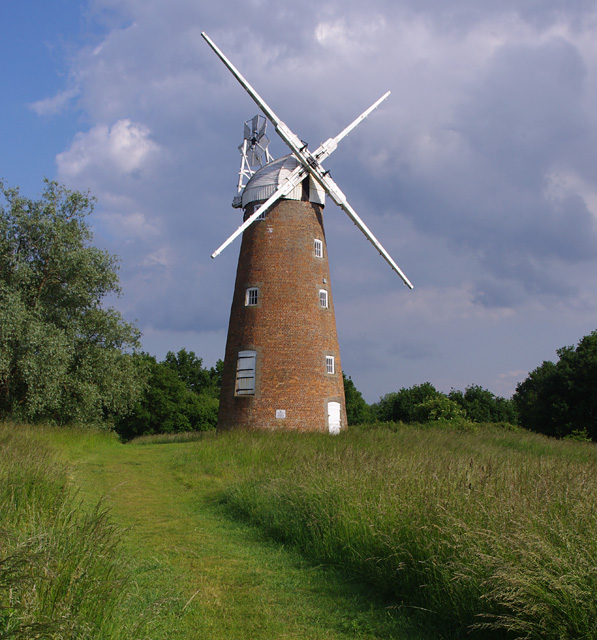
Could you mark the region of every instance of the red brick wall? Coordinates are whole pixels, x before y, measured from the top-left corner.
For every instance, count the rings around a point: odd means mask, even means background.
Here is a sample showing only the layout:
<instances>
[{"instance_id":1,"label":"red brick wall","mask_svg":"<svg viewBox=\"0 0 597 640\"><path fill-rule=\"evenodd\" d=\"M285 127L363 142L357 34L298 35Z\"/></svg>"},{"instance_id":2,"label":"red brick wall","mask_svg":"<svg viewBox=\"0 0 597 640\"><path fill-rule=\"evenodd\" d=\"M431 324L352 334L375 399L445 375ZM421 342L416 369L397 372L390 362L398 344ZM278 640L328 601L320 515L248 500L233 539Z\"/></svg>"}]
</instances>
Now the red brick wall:
<instances>
[{"instance_id":1,"label":"red brick wall","mask_svg":"<svg viewBox=\"0 0 597 640\"><path fill-rule=\"evenodd\" d=\"M346 427L345 401L326 246L320 205L303 201L281 200L269 211L265 220L254 222L244 233L240 252L225 355L218 429L228 429L240 426L259 429L287 429L328 432L327 403L333 401L341 403L341 427ZM241 350L255 350L257 354L255 396L235 396L237 356ZM259 287L259 301L257 307L244 306L247 287ZM328 309L322 309L319 302L319 289L328 290ZM326 373L326 355L335 356L335 374ZM323 258L315 258L314 238L323 240ZM286 410L286 419L276 418L276 410ZM246 215L250 214L257 202L248 206Z\"/></svg>"}]
</instances>

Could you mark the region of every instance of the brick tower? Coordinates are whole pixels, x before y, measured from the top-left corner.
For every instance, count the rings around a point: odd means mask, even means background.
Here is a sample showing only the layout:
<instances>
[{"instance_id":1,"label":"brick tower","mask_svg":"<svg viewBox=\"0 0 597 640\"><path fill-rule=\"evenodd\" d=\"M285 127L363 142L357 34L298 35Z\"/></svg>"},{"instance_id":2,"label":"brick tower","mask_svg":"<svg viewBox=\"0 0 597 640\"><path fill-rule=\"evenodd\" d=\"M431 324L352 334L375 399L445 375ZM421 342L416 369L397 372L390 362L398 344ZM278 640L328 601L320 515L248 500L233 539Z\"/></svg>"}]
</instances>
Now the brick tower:
<instances>
[{"instance_id":1,"label":"brick tower","mask_svg":"<svg viewBox=\"0 0 597 640\"><path fill-rule=\"evenodd\" d=\"M331 288L327 251L322 215L325 194L307 177L283 199L279 200L243 233L229 324L221 392L218 429L229 429L239 426L257 429L287 429L336 433L346 426L345 399ZM242 204L245 219L277 189L279 185L299 164L292 155L267 164L250 179L243 191Z\"/></svg>"}]
</instances>

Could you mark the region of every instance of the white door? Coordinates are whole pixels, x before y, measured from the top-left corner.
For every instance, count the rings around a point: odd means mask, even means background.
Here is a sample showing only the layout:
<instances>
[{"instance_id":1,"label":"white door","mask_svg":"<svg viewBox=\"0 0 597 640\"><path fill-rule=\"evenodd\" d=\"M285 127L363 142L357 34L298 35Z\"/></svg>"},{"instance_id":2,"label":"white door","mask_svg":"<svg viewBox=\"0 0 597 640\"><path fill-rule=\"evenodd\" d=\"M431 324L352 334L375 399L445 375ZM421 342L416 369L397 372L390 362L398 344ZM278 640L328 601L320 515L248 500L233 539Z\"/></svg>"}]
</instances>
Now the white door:
<instances>
[{"instance_id":1,"label":"white door","mask_svg":"<svg viewBox=\"0 0 597 640\"><path fill-rule=\"evenodd\" d=\"M328 422L329 434L336 435L340 433L341 419L340 421L341 413L341 407L340 403L336 402L328 402Z\"/></svg>"}]
</instances>

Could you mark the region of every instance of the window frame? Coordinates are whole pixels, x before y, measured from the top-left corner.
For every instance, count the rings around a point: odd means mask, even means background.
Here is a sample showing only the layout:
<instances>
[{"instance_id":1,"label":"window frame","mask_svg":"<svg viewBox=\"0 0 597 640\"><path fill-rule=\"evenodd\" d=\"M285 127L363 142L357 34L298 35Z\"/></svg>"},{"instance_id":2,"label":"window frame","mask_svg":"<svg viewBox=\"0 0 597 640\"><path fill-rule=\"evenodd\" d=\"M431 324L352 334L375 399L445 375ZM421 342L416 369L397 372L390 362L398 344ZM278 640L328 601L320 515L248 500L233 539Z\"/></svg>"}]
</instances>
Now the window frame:
<instances>
[{"instance_id":1,"label":"window frame","mask_svg":"<svg viewBox=\"0 0 597 640\"><path fill-rule=\"evenodd\" d=\"M245 306L249 307L250 306L257 306L259 302L259 287L247 287L245 294Z\"/></svg>"},{"instance_id":2,"label":"window frame","mask_svg":"<svg viewBox=\"0 0 597 640\"><path fill-rule=\"evenodd\" d=\"M326 360L326 373L329 375L335 375L336 371L335 364L335 357L331 355L327 355L325 356Z\"/></svg>"},{"instance_id":3,"label":"window frame","mask_svg":"<svg viewBox=\"0 0 597 640\"><path fill-rule=\"evenodd\" d=\"M315 238L314 241L314 256L319 259L323 258L323 242L321 239Z\"/></svg>"},{"instance_id":4,"label":"window frame","mask_svg":"<svg viewBox=\"0 0 597 640\"><path fill-rule=\"evenodd\" d=\"M319 304L320 308L325 309L329 308L329 295L327 290L325 289L320 289L319 292Z\"/></svg>"}]
</instances>

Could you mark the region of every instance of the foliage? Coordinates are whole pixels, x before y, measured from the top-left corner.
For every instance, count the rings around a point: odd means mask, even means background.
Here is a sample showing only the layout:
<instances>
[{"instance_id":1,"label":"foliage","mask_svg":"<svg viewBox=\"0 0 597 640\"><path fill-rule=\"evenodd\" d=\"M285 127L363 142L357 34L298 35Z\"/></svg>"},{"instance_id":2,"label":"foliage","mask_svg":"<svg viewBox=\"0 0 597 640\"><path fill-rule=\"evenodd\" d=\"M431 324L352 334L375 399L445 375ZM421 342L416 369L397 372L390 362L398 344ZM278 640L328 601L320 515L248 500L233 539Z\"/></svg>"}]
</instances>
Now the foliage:
<instances>
[{"instance_id":1,"label":"foliage","mask_svg":"<svg viewBox=\"0 0 597 640\"><path fill-rule=\"evenodd\" d=\"M204 394L215 398L219 398L223 363L220 359L213 368L207 369L202 366L203 362L201 358L198 358L194 352L181 349L178 353L168 352L163 364L171 370L176 373L177 377L184 383L187 389L199 395Z\"/></svg>"},{"instance_id":2,"label":"foliage","mask_svg":"<svg viewBox=\"0 0 597 640\"><path fill-rule=\"evenodd\" d=\"M58 423L98 423L127 413L139 394L143 378L138 369L138 361L128 353L138 347L139 331L112 308L102 308L101 303L107 294L119 294L116 257L91 245L92 234L85 218L93 211L93 202L88 195L70 191L54 182L47 181L41 200L34 201L20 195L18 189L10 189L0 184L7 206L0 206L0 418L11 417L22 420L48 420Z\"/></svg>"},{"instance_id":3,"label":"foliage","mask_svg":"<svg viewBox=\"0 0 597 640\"><path fill-rule=\"evenodd\" d=\"M559 360L555 363L547 361L530 373L528 377L518 385L513 399L520 416L521 425L533 431L556 437L562 437L573 434L586 433L593 441L597 440L597 355L597 330L581 339L576 348L569 346L556 350Z\"/></svg>"},{"instance_id":4,"label":"foliage","mask_svg":"<svg viewBox=\"0 0 597 640\"><path fill-rule=\"evenodd\" d=\"M348 425L352 425L361 424L371 420L371 412L369 406L362 396L361 392L357 390L355 385L350 376L346 376L343 371L343 379L346 405L347 421Z\"/></svg>"},{"instance_id":5,"label":"foliage","mask_svg":"<svg viewBox=\"0 0 597 640\"><path fill-rule=\"evenodd\" d=\"M401 422L410 423L418 421L418 417L417 406L430 398L435 398L441 395L430 382L425 383L408 388L402 388L397 392L391 392L380 398L379 402L371 406L375 416L380 422Z\"/></svg>"},{"instance_id":6,"label":"foliage","mask_svg":"<svg viewBox=\"0 0 597 640\"><path fill-rule=\"evenodd\" d=\"M375 404L371 406L371 413L378 421L386 423L404 423L408 424L431 421L458 421L463 426L469 426L473 423L517 424L517 416L513 401L499 397L477 385L472 385L466 388L465 392L453 390L447 395L439 391L429 382L408 388L403 388L399 391L386 394Z\"/></svg>"},{"instance_id":7,"label":"foliage","mask_svg":"<svg viewBox=\"0 0 597 640\"><path fill-rule=\"evenodd\" d=\"M158 363L154 356L144 354L143 358L149 369L149 376L145 390L130 414L121 418L116 424L115 429L124 441L143 435L154 434L165 434L192 431L203 431L215 428L217 423L219 387L221 376L221 362L209 370L202 367L202 359L196 357L194 352L183 349L176 354L169 351L164 361Z\"/></svg>"},{"instance_id":8,"label":"foliage","mask_svg":"<svg viewBox=\"0 0 597 640\"><path fill-rule=\"evenodd\" d=\"M517 424L517 418L516 410L512 400L500 397L496 397L491 391L484 389L478 385L471 385L465 389L464 393L458 390L453 390L447 395L450 399L459 404L466 413L467 418L472 421L478 423L504 423Z\"/></svg>"},{"instance_id":9,"label":"foliage","mask_svg":"<svg viewBox=\"0 0 597 640\"><path fill-rule=\"evenodd\" d=\"M414 416L417 422L447 422L462 423L466 422L466 413L456 402L442 394L428 397L414 407Z\"/></svg>"}]
</instances>

